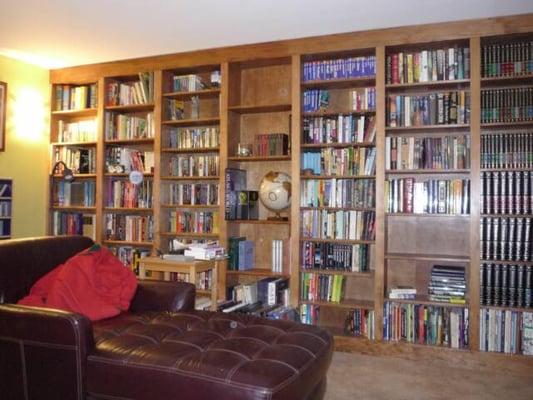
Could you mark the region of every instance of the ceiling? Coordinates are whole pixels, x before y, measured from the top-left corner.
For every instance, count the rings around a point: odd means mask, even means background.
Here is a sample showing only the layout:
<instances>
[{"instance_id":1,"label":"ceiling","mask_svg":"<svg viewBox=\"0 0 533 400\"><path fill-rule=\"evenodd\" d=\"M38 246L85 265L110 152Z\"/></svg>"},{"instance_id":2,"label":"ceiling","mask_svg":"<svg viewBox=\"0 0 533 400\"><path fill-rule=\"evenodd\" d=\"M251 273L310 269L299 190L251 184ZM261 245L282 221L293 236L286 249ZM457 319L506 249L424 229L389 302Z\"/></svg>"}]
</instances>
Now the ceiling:
<instances>
[{"instance_id":1,"label":"ceiling","mask_svg":"<svg viewBox=\"0 0 533 400\"><path fill-rule=\"evenodd\" d=\"M0 54L34 63L47 68L54 68L233 45L397 26L528 13L533 13L533 0L307 0L0 0Z\"/></svg>"}]
</instances>

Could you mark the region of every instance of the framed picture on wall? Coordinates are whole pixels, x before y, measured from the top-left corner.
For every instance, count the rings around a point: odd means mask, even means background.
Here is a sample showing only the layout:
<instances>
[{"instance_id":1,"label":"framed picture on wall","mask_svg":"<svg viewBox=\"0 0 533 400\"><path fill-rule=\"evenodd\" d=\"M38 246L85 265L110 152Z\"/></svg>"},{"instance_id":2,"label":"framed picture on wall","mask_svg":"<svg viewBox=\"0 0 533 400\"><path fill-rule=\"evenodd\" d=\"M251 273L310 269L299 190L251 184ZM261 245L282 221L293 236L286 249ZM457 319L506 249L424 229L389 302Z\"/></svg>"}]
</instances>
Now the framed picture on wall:
<instances>
[{"instance_id":1,"label":"framed picture on wall","mask_svg":"<svg viewBox=\"0 0 533 400\"><path fill-rule=\"evenodd\" d=\"M3 82L0 82L0 151L5 151L6 131L6 113L7 91L7 83Z\"/></svg>"}]
</instances>

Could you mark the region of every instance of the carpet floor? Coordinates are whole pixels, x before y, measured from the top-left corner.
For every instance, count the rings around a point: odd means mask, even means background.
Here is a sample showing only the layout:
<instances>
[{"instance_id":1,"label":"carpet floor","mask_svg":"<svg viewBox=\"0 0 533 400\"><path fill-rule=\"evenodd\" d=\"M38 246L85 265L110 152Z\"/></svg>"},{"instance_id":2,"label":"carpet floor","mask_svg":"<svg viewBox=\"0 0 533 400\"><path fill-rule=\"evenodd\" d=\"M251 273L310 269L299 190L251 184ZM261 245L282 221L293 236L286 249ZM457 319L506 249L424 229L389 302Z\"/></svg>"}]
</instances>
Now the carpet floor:
<instances>
[{"instance_id":1,"label":"carpet floor","mask_svg":"<svg viewBox=\"0 0 533 400\"><path fill-rule=\"evenodd\" d=\"M332 364L328 372L328 382L325 400L393 400L516 400L533 400L533 377L506 375L490 372L438 365L395 358L371 356L338 352L334 352Z\"/></svg>"}]
</instances>

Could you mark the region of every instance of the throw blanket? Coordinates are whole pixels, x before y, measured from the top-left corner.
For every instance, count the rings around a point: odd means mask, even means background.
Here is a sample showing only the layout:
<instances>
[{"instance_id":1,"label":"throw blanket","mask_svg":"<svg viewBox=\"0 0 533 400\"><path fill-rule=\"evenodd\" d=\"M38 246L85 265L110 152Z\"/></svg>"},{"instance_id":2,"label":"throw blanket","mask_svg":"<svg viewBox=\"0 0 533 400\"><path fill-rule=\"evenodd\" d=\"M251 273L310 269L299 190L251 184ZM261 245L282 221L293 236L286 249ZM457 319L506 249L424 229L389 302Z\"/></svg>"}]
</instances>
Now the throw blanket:
<instances>
[{"instance_id":1,"label":"throw blanket","mask_svg":"<svg viewBox=\"0 0 533 400\"><path fill-rule=\"evenodd\" d=\"M83 314L93 321L115 316L128 309L137 287L137 281L135 275L127 268L105 247L95 245L90 248L79 253L51 271L36 282L31 289L29 295L17 302L23 305L55 308Z\"/></svg>"}]
</instances>

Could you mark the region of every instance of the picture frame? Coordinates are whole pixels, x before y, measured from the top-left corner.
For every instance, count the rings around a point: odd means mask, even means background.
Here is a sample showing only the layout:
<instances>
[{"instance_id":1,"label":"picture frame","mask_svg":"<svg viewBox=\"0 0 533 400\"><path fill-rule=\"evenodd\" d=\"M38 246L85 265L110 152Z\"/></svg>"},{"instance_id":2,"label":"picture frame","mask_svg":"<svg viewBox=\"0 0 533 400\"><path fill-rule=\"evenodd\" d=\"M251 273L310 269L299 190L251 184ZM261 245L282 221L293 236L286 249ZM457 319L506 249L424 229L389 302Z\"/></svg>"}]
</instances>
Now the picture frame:
<instances>
[{"instance_id":1,"label":"picture frame","mask_svg":"<svg viewBox=\"0 0 533 400\"><path fill-rule=\"evenodd\" d=\"M0 82L0 151L5 151L6 137L6 119L7 97L7 82Z\"/></svg>"}]
</instances>

